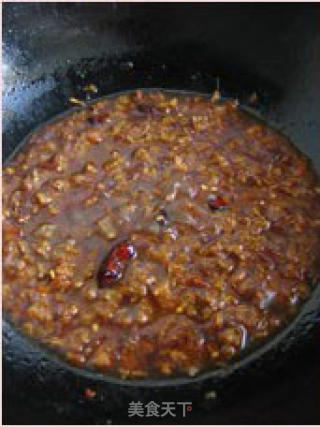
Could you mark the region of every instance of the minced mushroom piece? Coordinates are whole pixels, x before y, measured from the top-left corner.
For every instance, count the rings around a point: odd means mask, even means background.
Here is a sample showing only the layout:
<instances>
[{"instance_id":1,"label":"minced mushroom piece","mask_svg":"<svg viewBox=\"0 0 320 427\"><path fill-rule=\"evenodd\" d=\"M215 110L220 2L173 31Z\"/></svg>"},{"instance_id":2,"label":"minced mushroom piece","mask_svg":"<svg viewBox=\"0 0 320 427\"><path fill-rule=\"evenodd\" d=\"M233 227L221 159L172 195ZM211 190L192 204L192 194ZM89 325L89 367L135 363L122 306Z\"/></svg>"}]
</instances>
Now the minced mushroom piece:
<instances>
[{"instance_id":1,"label":"minced mushroom piece","mask_svg":"<svg viewBox=\"0 0 320 427\"><path fill-rule=\"evenodd\" d=\"M91 83L87 85L82 89L86 92L98 93L98 89L96 85L92 83Z\"/></svg>"},{"instance_id":2,"label":"minced mushroom piece","mask_svg":"<svg viewBox=\"0 0 320 427\"><path fill-rule=\"evenodd\" d=\"M110 215L107 215L101 219L98 223L99 230L103 233L103 235L107 237L107 239L114 239L117 235L117 229L113 223L112 222L112 218L111 220Z\"/></svg>"},{"instance_id":3,"label":"minced mushroom piece","mask_svg":"<svg viewBox=\"0 0 320 427\"><path fill-rule=\"evenodd\" d=\"M52 198L46 194L39 192L41 193L37 193L36 196L37 201L41 204L39 205L48 205L52 200Z\"/></svg>"},{"instance_id":4,"label":"minced mushroom piece","mask_svg":"<svg viewBox=\"0 0 320 427\"><path fill-rule=\"evenodd\" d=\"M86 105L85 102L79 99L74 97L70 97L69 100L69 102L75 105L80 106L82 107Z\"/></svg>"},{"instance_id":5,"label":"minced mushroom piece","mask_svg":"<svg viewBox=\"0 0 320 427\"><path fill-rule=\"evenodd\" d=\"M35 233L39 236L43 237L48 238L52 237L53 234L57 228L57 225L55 224L46 223L41 225L37 228L37 229Z\"/></svg>"}]
</instances>

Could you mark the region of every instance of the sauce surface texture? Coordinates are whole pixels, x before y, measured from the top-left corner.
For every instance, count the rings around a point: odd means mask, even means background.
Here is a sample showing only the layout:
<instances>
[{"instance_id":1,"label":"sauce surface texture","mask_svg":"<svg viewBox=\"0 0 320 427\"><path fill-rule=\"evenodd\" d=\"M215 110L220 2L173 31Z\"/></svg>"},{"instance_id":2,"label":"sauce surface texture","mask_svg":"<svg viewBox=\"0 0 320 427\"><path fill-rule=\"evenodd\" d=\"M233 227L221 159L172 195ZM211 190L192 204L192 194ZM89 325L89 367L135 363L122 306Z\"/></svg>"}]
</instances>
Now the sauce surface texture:
<instances>
[{"instance_id":1,"label":"sauce surface texture","mask_svg":"<svg viewBox=\"0 0 320 427\"><path fill-rule=\"evenodd\" d=\"M307 159L293 147L287 139L252 116L242 111L231 101L217 101L202 97L138 91L97 102L46 125L32 134L24 146L3 169L3 305L13 323L65 357L72 364L127 378L196 375L200 372L225 364L252 343L259 344L293 318L302 302L311 294L310 283L319 275L320 233L320 187Z\"/></svg>"}]
</instances>

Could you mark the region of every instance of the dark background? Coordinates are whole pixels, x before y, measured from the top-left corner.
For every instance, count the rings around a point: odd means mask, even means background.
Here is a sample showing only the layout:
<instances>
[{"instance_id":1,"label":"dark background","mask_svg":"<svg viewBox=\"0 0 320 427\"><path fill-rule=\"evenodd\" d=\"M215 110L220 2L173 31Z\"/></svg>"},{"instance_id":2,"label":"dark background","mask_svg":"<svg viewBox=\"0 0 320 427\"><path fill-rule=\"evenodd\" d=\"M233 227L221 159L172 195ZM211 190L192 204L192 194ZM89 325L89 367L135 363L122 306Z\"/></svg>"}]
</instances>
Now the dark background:
<instances>
[{"instance_id":1,"label":"dark background","mask_svg":"<svg viewBox=\"0 0 320 427\"><path fill-rule=\"evenodd\" d=\"M8 3L3 5L3 153L5 159L29 131L42 122L67 109L69 96L84 98L82 87L88 83L97 83L100 95L138 87L159 87L211 92L216 88L218 76L223 95L238 96L244 105L253 91L258 92L259 102L256 108L269 120L277 124L312 160L320 171L319 129L320 111L320 13L318 4L158 4ZM320 356L319 334L315 331L296 349L277 354L276 363L270 362L238 376L232 387L217 386L217 400L209 401L204 398L206 390L201 385L164 392L138 390L134 398L116 386L105 389L99 385L57 368L30 343L26 343L7 323L4 328L3 391L3 420L5 424L86 424L129 423L246 424L320 424ZM193 400L193 411L184 419L127 418L128 401L161 401L165 398L174 401ZM97 397L92 400L84 399L83 392L87 385L97 390Z\"/></svg>"}]
</instances>

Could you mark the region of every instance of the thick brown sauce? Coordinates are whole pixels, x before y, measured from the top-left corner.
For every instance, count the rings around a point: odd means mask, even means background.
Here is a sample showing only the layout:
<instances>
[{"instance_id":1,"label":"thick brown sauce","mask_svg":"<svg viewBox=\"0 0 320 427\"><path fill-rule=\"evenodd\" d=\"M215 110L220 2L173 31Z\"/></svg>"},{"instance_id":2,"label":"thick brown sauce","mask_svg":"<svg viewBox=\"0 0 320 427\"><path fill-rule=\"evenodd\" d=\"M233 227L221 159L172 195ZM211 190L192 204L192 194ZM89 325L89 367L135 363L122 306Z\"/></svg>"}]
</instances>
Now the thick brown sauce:
<instances>
[{"instance_id":1,"label":"thick brown sauce","mask_svg":"<svg viewBox=\"0 0 320 427\"><path fill-rule=\"evenodd\" d=\"M47 125L35 132L4 170L3 217L3 303L13 322L66 357L71 363L126 377L193 375L226 362L251 343L259 343L293 317L302 301L310 295L309 281L319 273L320 236L320 188L306 158L290 145L286 138L237 108L234 102L216 102L200 96L177 96L156 92L137 92L98 102ZM127 253L124 244L131 245Z\"/></svg>"}]
</instances>

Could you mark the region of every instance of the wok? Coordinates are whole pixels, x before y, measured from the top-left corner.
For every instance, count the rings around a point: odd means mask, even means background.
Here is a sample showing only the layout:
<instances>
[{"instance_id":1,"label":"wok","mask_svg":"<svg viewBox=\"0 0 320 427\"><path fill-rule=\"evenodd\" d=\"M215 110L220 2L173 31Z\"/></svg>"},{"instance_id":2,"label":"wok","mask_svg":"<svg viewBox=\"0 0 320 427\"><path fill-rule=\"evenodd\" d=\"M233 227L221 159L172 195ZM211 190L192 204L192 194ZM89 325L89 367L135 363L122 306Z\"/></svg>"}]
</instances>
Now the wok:
<instances>
[{"instance_id":1,"label":"wok","mask_svg":"<svg viewBox=\"0 0 320 427\"><path fill-rule=\"evenodd\" d=\"M320 31L318 26L320 11L318 5L306 4L215 4L43 3L5 3L3 9L3 159L7 158L28 133L38 125L69 108L68 97L84 98L83 86L92 83L97 85L101 96L128 89L153 87L209 93L219 86L223 96L237 97L243 106L247 104L253 91L258 95L257 111L290 137L302 151L312 159L316 169L320 171L319 120ZM320 380L319 364L316 360L315 334L319 320L320 287L318 285L293 322L260 348L250 352L228 367L204 374L193 379L146 381L122 381L71 367L19 332L5 318L3 325L3 345L4 423L58 424L154 423L280 423L316 423L320 421L316 406ZM147 419L128 418L127 413L129 401L152 401L193 401L193 412L185 418ZM84 390L88 387L97 391L96 398L85 399ZM269 411L266 399L271 407L282 402L282 407ZM292 394L293 387L301 387L301 393ZM300 413L297 408L298 401L303 408ZM290 401L283 399L284 393Z\"/></svg>"}]
</instances>

